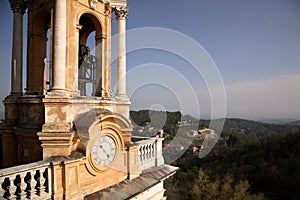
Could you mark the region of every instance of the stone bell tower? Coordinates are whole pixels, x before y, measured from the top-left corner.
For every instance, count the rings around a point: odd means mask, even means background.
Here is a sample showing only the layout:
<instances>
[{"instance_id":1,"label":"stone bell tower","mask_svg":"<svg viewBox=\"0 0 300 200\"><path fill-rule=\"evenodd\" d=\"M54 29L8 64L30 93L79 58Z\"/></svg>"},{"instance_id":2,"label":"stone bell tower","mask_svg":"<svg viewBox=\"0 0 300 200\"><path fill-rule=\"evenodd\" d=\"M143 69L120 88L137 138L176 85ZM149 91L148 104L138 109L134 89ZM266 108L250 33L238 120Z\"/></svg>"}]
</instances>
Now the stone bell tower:
<instances>
[{"instance_id":1,"label":"stone bell tower","mask_svg":"<svg viewBox=\"0 0 300 200\"><path fill-rule=\"evenodd\" d=\"M13 12L13 43L11 92L4 101L5 109L5 120L4 125L1 129L3 146L3 167L32 162L56 156L68 156L82 146L80 138L76 132L76 126L74 122L77 116L92 110L107 110L113 113L117 113L129 122L125 133L130 135L129 108L130 102L126 94L126 36L127 0L10 0L11 8ZM111 34L112 20L115 16L118 28L116 71L116 91L113 97L111 88ZM28 17L26 77L26 87L22 85L23 62L22 57L23 41L23 14L28 9ZM90 34L94 34L95 49L92 53L87 41Z\"/></svg>"},{"instance_id":2,"label":"stone bell tower","mask_svg":"<svg viewBox=\"0 0 300 200\"><path fill-rule=\"evenodd\" d=\"M162 138L132 137L132 125L129 119L129 109L130 101L126 94L126 34L127 0L10 0L11 8L13 12L13 42L11 88L11 93L4 99L5 111L5 120L0 129L0 134L2 145L2 157L0 175L0 198L35 199L143 199L165 199L164 194L165 190L163 184L164 180L175 173L177 168L164 164L162 152ZM111 40L112 18L117 18L118 32L116 46L116 90L113 96L111 88L111 52L113 48ZM23 92L22 70L23 26L22 18L24 13L28 8L28 15L26 88ZM94 51L89 46L90 34L94 34Z\"/></svg>"}]
</instances>

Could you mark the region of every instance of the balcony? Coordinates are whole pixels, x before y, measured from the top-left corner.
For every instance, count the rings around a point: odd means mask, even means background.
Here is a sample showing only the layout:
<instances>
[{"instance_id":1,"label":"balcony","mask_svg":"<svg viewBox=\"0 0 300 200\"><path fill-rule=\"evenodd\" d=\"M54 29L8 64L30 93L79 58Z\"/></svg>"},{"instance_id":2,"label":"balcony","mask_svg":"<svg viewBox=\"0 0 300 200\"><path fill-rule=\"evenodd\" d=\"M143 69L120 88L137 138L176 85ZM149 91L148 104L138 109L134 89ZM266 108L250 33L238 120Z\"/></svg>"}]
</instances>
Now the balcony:
<instances>
[{"instance_id":1,"label":"balcony","mask_svg":"<svg viewBox=\"0 0 300 200\"><path fill-rule=\"evenodd\" d=\"M141 171L153 167L161 166L159 165L164 164L164 160L162 154L162 144L163 138L157 138L139 137L136 136L132 137L132 139L133 143L138 146L138 159L140 166Z\"/></svg>"},{"instance_id":2,"label":"balcony","mask_svg":"<svg viewBox=\"0 0 300 200\"><path fill-rule=\"evenodd\" d=\"M75 159L65 158L58 158L47 161L41 161L0 170L0 181L1 185L0 192L0 199L49 199L54 198L56 193L62 189L60 183L64 182L64 180L55 180L58 179L70 179L63 176L58 176L56 171L62 169L62 174L67 174L70 163L74 166L74 163L84 161L85 157ZM132 137L133 146L137 148L137 152L136 156L138 163L138 168L139 174L143 175L143 171L147 172L148 169L155 167L164 166L164 160L162 154L162 144L163 138ZM61 168L65 166L65 169ZM65 188L61 190L66 190ZM78 182L80 184L79 179Z\"/></svg>"}]
</instances>

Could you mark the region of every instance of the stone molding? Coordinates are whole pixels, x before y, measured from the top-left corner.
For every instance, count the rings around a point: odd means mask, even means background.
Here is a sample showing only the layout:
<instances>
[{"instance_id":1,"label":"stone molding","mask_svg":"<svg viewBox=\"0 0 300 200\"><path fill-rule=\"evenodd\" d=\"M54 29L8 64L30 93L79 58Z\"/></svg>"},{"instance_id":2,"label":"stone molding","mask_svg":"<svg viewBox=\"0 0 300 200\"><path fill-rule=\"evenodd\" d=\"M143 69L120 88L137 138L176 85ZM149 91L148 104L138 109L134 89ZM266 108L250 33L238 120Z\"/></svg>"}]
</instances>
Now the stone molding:
<instances>
[{"instance_id":1,"label":"stone molding","mask_svg":"<svg viewBox=\"0 0 300 200\"><path fill-rule=\"evenodd\" d=\"M13 12L14 13L20 13L24 14L24 13L27 8L27 0L9 0L11 8L11 9Z\"/></svg>"}]
</instances>

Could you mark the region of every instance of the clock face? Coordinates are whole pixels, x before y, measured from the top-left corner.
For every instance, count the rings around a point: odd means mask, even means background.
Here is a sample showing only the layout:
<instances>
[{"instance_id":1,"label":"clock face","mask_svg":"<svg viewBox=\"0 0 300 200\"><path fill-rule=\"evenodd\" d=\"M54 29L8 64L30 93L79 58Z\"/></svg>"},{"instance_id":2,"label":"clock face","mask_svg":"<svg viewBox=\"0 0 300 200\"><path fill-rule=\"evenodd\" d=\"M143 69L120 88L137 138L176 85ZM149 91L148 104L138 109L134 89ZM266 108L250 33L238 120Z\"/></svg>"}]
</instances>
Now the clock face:
<instances>
[{"instance_id":1,"label":"clock face","mask_svg":"<svg viewBox=\"0 0 300 200\"><path fill-rule=\"evenodd\" d=\"M101 136L94 144L92 147L92 154L93 158L97 165L104 167L110 164L114 158L116 153L116 145L114 140L109 136L104 135L106 136Z\"/></svg>"}]
</instances>

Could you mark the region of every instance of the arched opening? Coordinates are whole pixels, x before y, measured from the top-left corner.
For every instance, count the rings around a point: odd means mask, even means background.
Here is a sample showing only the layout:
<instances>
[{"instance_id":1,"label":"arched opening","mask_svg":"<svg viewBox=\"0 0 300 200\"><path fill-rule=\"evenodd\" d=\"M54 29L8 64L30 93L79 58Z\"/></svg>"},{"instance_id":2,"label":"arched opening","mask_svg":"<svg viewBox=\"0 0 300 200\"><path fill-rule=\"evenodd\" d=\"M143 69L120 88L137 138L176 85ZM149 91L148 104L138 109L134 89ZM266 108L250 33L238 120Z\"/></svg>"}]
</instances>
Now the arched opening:
<instances>
[{"instance_id":1,"label":"arched opening","mask_svg":"<svg viewBox=\"0 0 300 200\"><path fill-rule=\"evenodd\" d=\"M47 85L47 79L49 83L50 77L50 61L51 56L50 47L51 33L50 29L51 15L48 10L42 10L35 14L33 18L33 22L29 24L28 30L29 34L28 38L27 59L27 79L26 92L27 94L42 95L46 93L47 88L50 88Z\"/></svg>"},{"instance_id":2,"label":"arched opening","mask_svg":"<svg viewBox=\"0 0 300 200\"><path fill-rule=\"evenodd\" d=\"M80 18L79 23L81 27L79 34L79 41L78 64L78 88L80 92L80 95L85 96L93 96L101 94L101 88L102 59L102 55L101 57L102 51L100 45L101 41L101 37L102 33L100 24L94 16L90 14L83 14Z\"/></svg>"}]
</instances>

